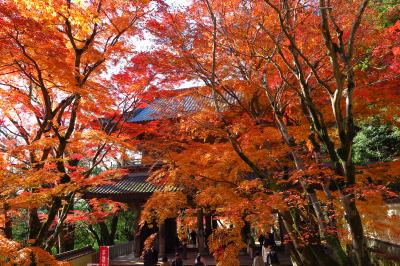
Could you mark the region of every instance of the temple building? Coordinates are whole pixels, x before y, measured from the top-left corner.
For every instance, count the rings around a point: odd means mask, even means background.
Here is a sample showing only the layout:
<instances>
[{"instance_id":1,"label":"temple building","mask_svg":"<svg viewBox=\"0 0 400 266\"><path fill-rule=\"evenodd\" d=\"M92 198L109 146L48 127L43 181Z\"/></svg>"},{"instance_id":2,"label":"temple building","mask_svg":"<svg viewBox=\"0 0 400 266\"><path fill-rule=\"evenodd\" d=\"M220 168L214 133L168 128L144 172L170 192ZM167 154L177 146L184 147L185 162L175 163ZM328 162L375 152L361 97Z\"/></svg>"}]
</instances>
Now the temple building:
<instances>
[{"instance_id":1,"label":"temple building","mask_svg":"<svg viewBox=\"0 0 400 266\"><path fill-rule=\"evenodd\" d=\"M147 165L143 165L138 157L134 162L126 162L123 167L127 169L129 173L111 184L96 186L85 193L85 198L106 198L115 201L125 203L129 206L131 210L138 211L140 217L140 210L153 193L157 191L178 191L177 187L158 185L148 182L149 172L150 168L154 169L161 166ZM197 94L187 94L176 98L176 92L168 92L166 96L157 98L149 103L144 107L125 115L125 121L129 123L139 123L144 124L150 121L168 119L177 119L182 116L196 112L207 106L211 106L211 97ZM168 253L174 252L178 242L176 219L167 219L164 224L158 225L154 224L150 226L144 225L145 226L136 225L135 246L135 255L140 256L144 245L144 241L153 233L158 233L159 256L161 257ZM217 226L209 215L205 215L200 211L197 215L198 217L197 240L199 252L203 253L205 248L204 241L207 234L212 232L212 228Z\"/></svg>"}]
</instances>

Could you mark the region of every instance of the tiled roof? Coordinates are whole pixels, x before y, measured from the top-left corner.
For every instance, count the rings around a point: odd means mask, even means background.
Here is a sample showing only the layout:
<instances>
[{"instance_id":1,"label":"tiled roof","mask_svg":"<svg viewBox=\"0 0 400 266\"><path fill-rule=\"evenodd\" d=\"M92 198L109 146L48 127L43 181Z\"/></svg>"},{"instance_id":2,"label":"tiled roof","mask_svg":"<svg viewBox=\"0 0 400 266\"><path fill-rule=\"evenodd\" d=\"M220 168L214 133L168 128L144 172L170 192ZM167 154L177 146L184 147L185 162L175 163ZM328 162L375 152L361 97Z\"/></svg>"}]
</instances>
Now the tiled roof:
<instances>
[{"instance_id":1,"label":"tiled roof","mask_svg":"<svg viewBox=\"0 0 400 266\"><path fill-rule=\"evenodd\" d=\"M135 123L174 118L184 115L195 113L207 108L214 106L214 102L211 93L204 90L185 89L175 91L169 95L159 97L151 102L145 107L139 109L130 115L125 121ZM236 103L236 98L231 94L225 91L224 96L225 100L232 104ZM224 103L221 99L221 105L224 106ZM241 97L240 94L235 97Z\"/></svg>"},{"instance_id":2,"label":"tiled roof","mask_svg":"<svg viewBox=\"0 0 400 266\"><path fill-rule=\"evenodd\" d=\"M185 96L172 97L160 98L156 99L148 104L145 108L143 108L135 114L130 117L126 122L140 122L151 121L161 119L165 119L174 118L180 115L188 114L199 111L208 106L211 106L211 98L204 96L199 96L187 95Z\"/></svg>"},{"instance_id":3,"label":"tiled roof","mask_svg":"<svg viewBox=\"0 0 400 266\"><path fill-rule=\"evenodd\" d=\"M133 173L127 175L111 184L97 186L91 189L90 189L89 193L94 194L101 194L105 195L106 194L113 195L117 194L119 195L123 194L144 193L152 193L158 191L174 191L178 190L174 187L159 185L155 185L146 181L148 177L148 173Z\"/></svg>"}]
</instances>

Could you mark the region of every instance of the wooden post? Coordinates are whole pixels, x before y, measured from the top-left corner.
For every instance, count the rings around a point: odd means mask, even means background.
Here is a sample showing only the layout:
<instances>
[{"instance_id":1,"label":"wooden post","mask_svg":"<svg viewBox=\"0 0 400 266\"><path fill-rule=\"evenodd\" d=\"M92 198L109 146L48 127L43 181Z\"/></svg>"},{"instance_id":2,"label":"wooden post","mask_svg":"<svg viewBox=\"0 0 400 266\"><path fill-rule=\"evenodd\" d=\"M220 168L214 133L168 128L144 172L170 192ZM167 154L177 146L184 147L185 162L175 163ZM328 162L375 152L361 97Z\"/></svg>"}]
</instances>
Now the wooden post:
<instances>
[{"instance_id":1,"label":"wooden post","mask_svg":"<svg viewBox=\"0 0 400 266\"><path fill-rule=\"evenodd\" d=\"M212 217L210 213L207 213L205 216L205 243L208 248L208 241L207 243L208 238L212 233Z\"/></svg>"},{"instance_id":2,"label":"wooden post","mask_svg":"<svg viewBox=\"0 0 400 266\"><path fill-rule=\"evenodd\" d=\"M211 216L212 222L212 230L216 230L218 227L218 220L215 218L217 217Z\"/></svg>"},{"instance_id":3,"label":"wooden post","mask_svg":"<svg viewBox=\"0 0 400 266\"><path fill-rule=\"evenodd\" d=\"M165 220L163 223L159 225L159 257L164 257L166 254L166 229Z\"/></svg>"},{"instance_id":4,"label":"wooden post","mask_svg":"<svg viewBox=\"0 0 400 266\"><path fill-rule=\"evenodd\" d=\"M135 257L140 257L141 255L142 248L141 245L141 237L140 232L136 232L134 238L134 242L133 246L134 244L133 250L134 248L134 253Z\"/></svg>"},{"instance_id":5,"label":"wooden post","mask_svg":"<svg viewBox=\"0 0 400 266\"><path fill-rule=\"evenodd\" d=\"M203 210L200 208L197 212L197 237L198 251L201 255L205 255L204 238L204 234L203 215Z\"/></svg>"},{"instance_id":6,"label":"wooden post","mask_svg":"<svg viewBox=\"0 0 400 266\"><path fill-rule=\"evenodd\" d=\"M133 254L134 252L135 257L140 257L142 252L142 244L141 240L142 228L139 222L141 217L141 210L138 206L131 202L128 202L128 205L132 212L136 211L137 213L137 215L134 226L135 230L135 231L131 233L134 233Z\"/></svg>"}]
</instances>

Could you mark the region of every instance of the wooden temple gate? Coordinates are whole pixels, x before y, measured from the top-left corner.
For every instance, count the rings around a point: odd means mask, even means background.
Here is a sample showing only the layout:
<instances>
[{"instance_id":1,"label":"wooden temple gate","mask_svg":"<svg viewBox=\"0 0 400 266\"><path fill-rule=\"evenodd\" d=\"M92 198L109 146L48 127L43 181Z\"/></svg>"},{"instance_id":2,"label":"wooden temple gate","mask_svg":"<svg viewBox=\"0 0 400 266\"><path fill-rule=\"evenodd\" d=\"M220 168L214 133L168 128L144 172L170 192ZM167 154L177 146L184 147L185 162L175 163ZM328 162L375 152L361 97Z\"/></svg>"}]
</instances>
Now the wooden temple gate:
<instances>
[{"instance_id":1,"label":"wooden temple gate","mask_svg":"<svg viewBox=\"0 0 400 266\"><path fill-rule=\"evenodd\" d=\"M85 198L105 198L119 202L126 203L132 211L137 211L139 214L136 220L134 244L134 250L135 256L139 257L143 249L144 242L151 234L158 233L158 240L159 256L163 256L174 251L178 242L176 219L167 219L163 224L159 225L156 224L140 226L138 222L140 219L140 213L143 206L152 194L157 191L176 191L176 188L166 188L162 186L158 186L148 182L147 179L149 175L148 171L149 167L138 165L128 168L130 173L110 184L97 186L85 193Z\"/></svg>"}]
</instances>

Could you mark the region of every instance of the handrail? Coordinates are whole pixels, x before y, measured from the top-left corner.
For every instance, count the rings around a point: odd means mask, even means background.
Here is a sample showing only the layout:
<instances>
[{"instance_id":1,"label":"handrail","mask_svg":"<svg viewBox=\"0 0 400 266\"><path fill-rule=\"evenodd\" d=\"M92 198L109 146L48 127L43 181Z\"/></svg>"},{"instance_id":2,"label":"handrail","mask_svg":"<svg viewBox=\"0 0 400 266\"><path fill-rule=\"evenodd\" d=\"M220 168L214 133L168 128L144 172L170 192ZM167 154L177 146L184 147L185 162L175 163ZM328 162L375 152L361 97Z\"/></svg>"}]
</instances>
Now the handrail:
<instances>
[{"instance_id":1,"label":"handrail","mask_svg":"<svg viewBox=\"0 0 400 266\"><path fill-rule=\"evenodd\" d=\"M373 238L369 237L367 237L367 241L368 249L372 252L379 254L389 259L391 259L400 260L400 245L386 241Z\"/></svg>"},{"instance_id":2,"label":"handrail","mask_svg":"<svg viewBox=\"0 0 400 266\"><path fill-rule=\"evenodd\" d=\"M134 241L128 241L130 242L119 243L112 246L109 246L109 258L112 259L116 258L117 257L130 254L134 252Z\"/></svg>"},{"instance_id":3,"label":"handrail","mask_svg":"<svg viewBox=\"0 0 400 266\"><path fill-rule=\"evenodd\" d=\"M62 253L56 254L55 257L58 260L71 260L88 254L96 252L92 247L93 246L87 246L82 248L64 252Z\"/></svg>"},{"instance_id":4,"label":"handrail","mask_svg":"<svg viewBox=\"0 0 400 266\"><path fill-rule=\"evenodd\" d=\"M99 254L91 246L87 246L87 247L82 248L65 252L55 255L55 258L58 260L70 261L89 254L93 253L93 258L96 262L98 260ZM110 246L109 247L109 259L113 259L117 257L126 255L130 254L134 252L134 241L127 241L129 242L120 243Z\"/></svg>"}]
</instances>

